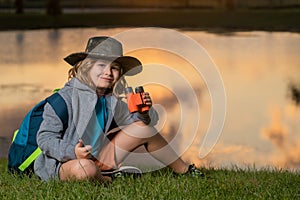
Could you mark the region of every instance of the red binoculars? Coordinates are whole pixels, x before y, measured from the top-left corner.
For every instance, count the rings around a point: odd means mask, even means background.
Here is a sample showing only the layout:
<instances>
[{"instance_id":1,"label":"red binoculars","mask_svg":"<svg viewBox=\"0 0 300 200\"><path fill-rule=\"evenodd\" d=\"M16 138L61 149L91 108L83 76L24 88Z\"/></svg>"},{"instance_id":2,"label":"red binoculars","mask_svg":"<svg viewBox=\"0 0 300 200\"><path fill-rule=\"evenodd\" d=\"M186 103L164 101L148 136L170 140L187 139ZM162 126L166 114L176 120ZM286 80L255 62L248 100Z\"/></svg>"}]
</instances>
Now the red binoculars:
<instances>
[{"instance_id":1,"label":"red binoculars","mask_svg":"<svg viewBox=\"0 0 300 200\"><path fill-rule=\"evenodd\" d=\"M134 95L132 87L129 87L125 88L125 94L127 98L127 100L128 108L131 113L135 112L139 112L143 113L144 112L149 111L150 107L148 105L147 106L143 100L143 96L144 90L142 86L140 86L135 88L135 93Z\"/></svg>"}]
</instances>

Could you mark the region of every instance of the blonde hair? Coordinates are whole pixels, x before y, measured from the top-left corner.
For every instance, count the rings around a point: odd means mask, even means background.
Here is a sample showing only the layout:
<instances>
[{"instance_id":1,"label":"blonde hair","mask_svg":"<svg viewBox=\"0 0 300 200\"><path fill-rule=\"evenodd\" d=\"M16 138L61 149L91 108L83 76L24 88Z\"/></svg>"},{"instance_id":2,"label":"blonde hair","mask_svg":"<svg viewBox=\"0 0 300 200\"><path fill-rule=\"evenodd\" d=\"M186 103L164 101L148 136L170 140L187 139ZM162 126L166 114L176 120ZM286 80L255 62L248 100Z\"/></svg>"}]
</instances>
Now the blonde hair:
<instances>
[{"instance_id":1,"label":"blonde hair","mask_svg":"<svg viewBox=\"0 0 300 200\"><path fill-rule=\"evenodd\" d=\"M91 69L97 61L97 59L89 58L85 58L85 59L79 62L72 67L68 72L68 80L69 80L75 77L81 81L82 82L86 84L94 90L96 91L96 86L93 82L89 74L89 73ZM127 85L127 83L125 79L122 75L123 70L121 66L121 69L119 79L113 88L113 93L117 96L118 96L124 93L124 90Z\"/></svg>"}]
</instances>

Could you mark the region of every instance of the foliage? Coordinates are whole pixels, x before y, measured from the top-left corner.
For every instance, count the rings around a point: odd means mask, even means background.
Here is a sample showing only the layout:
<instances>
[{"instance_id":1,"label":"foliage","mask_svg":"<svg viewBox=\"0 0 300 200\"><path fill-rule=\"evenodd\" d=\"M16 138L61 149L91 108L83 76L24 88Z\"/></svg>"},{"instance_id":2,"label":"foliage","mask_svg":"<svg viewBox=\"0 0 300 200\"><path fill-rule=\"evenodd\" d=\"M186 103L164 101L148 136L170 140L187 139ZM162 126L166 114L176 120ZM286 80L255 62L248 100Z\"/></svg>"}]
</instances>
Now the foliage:
<instances>
[{"instance_id":1,"label":"foliage","mask_svg":"<svg viewBox=\"0 0 300 200\"><path fill-rule=\"evenodd\" d=\"M20 14L24 13L24 4L23 0L15 0L16 14Z\"/></svg>"},{"instance_id":2,"label":"foliage","mask_svg":"<svg viewBox=\"0 0 300 200\"><path fill-rule=\"evenodd\" d=\"M57 15L62 14L62 9L60 4L60 0L48 0L47 3L46 13L49 15L53 15L53 16Z\"/></svg>"}]
</instances>

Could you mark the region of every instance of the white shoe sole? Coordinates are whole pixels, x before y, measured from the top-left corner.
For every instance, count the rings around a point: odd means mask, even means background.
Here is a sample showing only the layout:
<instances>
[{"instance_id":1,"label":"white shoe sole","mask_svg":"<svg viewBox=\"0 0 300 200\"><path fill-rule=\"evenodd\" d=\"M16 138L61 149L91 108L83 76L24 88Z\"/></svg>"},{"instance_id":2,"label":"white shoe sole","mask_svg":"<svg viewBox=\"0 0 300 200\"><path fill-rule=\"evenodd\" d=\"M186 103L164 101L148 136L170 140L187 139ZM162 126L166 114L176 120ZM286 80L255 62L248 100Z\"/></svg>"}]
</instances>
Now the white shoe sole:
<instances>
[{"instance_id":1,"label":"white shoe sole","mask_svg":"<svg viewBox=\"0 0 300 200\"><path fill-rule=\"evenodd\" d=\"M140 174L141 176L142 172L139 168L131 166L121 166L121 167L115 170L111 171L106 171L102 172L101 171L102 175L107 176L111 176L118 173L131 174L137 174L135 175Z\"/></svg>"}]
</instances>

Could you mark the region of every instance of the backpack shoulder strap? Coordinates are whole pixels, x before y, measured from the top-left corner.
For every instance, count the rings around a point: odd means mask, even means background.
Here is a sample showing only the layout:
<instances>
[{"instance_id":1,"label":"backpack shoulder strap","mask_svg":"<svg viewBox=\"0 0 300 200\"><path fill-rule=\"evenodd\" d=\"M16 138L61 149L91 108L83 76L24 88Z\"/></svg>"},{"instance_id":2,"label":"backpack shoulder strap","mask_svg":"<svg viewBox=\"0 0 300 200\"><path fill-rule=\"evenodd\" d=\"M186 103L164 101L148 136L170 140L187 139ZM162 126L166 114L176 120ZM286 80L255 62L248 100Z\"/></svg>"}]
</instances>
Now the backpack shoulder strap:
<instances>
[{"instance_id":1,"label":"backpack shoulder strap","mask_svg":"<svg viewBox=\"0 0 300 200\"><path fill-rule=\"evenodd\" d=\"M58 115L61 120L62 121L64 130L66 130L68 126L68 113L67 106L65 101L59 93L55 92L55 93L48 97L46 100L52 107L57 115Z\"/></svg>"}]
</instances>

